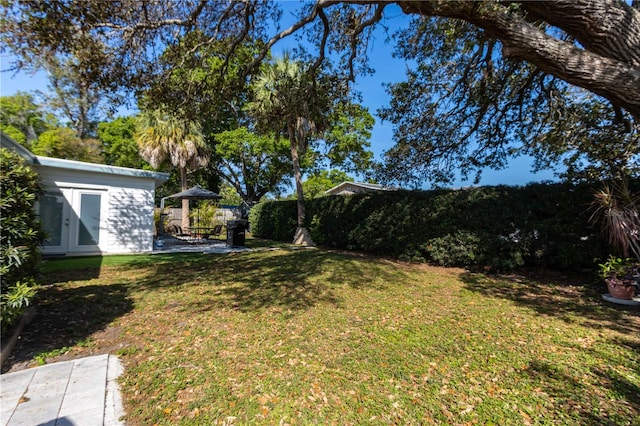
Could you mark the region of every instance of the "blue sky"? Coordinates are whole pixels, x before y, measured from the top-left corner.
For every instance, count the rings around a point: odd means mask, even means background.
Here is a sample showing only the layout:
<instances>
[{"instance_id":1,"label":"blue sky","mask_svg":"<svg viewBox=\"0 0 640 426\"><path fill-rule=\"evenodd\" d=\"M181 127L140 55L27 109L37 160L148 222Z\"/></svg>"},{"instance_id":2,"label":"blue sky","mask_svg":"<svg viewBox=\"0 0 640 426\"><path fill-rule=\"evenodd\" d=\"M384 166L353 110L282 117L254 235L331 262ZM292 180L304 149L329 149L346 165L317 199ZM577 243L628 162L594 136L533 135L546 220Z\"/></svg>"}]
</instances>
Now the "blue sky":
<instances>
[{"instance_id":1,"label":"blue sky","mask_svg":"<svg viewBox=\"0 0 640 426\"><path fill-rule=\"evenodd\" d=\"M376 71L374 75L365 77L356 77L356 89L362 93L363 103L376 118L376 123L372 132L371 147L377 160L381 160L383 152L387 150L393 146L393 125L387 122L382 123L376 115L377 109L389 103L389 97L383 88L383 83L392 83L404 80L406 65L403 60L397 59L392 57L393 47L392 43L384 43L387 36L379 26L370 45L369 58L372 66ZM496 185L500 184L521 185L531 182L555 179L551 171L537 174L531 174L531 160L527 158L519 158L511 161L507 169L497 171L491 170L485 170L479 185ZM47 74L39 73L32 75L25 73L19 73L15 76L8 72L1 72L0 77L0 95L5 96L14 94L18 91L31 92L35 90L47 91ZM389 32L393 33L394 29L406 25L409 20L396 5L390 5L385 10L384 24L389 28ZM274 54L278 55L284 50L290 48L294 42L293 37L282 41L274 46ZM0 71L8 68L10 58L3 54L0 58ZM298 2L282 2L285 9L285 20L288 15L286 10L297 7ZM452 185L453 187L468 186L473 182L456 181ZM426 189L431 186L428 181L422 186ZM122 114L127 114L128 110L122 110Z\"/></svg>"},{"instance_id":2,"label":"blue sky","mask_svg":"<svg viewBox=\"0 0 640 426\"><path fill-rule=\"evenodd\" d=\"M376 118L376 123L372 132L371 147L378 161L382 159L382 153L393 146L393 127L390 122L382 122L376 115L376 111L380 108L389 104L390 98L386 92L383 84L403 81L405 77L406 64L404 60L396 58L392 55L394 48L393 41L385 42L398 29L404 27L409 23L410 17L402 12L399 6L392 4L386 7L384 11L384 25L389 29L387 34L379 25L371 42L369 56L370 64L376 71L374 75L365 77L360 76L356 77L356 89L362 94L363 103ZM479 185L522 185L533 182L556 180L552 172L531 173L532 160L528 157L522 157L511 160L508 168L503 170L485 170L480 181ZM284 39L273 48L276 55L293 46L294 40ZM299 3L295 1L283 1L285 12L283 19L287 19L287 9L295 10ZM456 181L451 186L456 187L472 185L472 181ZM431 185L426 181L423 187L427 190ZM283 29L288 25L282 24Z\"/></svg>"}]
</instances>

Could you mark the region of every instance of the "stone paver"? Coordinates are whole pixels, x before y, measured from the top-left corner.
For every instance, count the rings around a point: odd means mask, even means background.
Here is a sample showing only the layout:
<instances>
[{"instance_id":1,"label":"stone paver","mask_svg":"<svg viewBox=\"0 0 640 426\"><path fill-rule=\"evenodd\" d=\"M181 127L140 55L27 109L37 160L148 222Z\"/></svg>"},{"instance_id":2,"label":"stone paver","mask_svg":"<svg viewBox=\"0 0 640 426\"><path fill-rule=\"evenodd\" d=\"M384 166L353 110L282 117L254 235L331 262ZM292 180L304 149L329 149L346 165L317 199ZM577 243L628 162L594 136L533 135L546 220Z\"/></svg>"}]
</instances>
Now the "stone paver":
<instances>
[{"instance_id":1,"label":"stone paver","mask_svg":"<svg viewBox=\"0 0 640 426\"><path fill-rule=\"evenodd\" d=\"M0 425L5 426L32 426L36 425L61 426L123 425L119 418L123 415L121 400L117 383L117 377L123 370L117 358L106 354L46 365L0 376Z\"/></svg>"}]
</instances>

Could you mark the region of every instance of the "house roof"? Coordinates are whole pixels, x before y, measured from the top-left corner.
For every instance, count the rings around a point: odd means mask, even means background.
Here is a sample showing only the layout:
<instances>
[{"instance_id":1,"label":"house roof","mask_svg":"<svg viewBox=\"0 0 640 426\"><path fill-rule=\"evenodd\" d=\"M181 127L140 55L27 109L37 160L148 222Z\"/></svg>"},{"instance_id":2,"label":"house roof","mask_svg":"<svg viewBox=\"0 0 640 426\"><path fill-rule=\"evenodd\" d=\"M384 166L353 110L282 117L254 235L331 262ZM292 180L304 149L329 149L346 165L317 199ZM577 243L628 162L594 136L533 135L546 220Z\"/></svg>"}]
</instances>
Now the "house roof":
<instances>
[{"instance_id":1,"label":"house roof","mask_svg":"<svg viewBox=\"0 0 640 426\"><path fill-rule=\"evenodd\" d=\"M15 151L31 164L70 170L83 171L116 175L137 177L154 179L156 187L168 180L170 175L167 173L122 167L92 163L41 156L35 155L4 133L0 131L0 138L1 146L11 149Z\"/></svg>"},{"instance_id":2,"label":"house roof","mask_svg":"<svg viewBox=\"0 0 640 426\"><path fill-rule=\"evenodd\" d=\"M43 166L61 168L70 170L85 171L91 172L134 177L149 178L154 179L156 187L168 180L170 175L167 173L144 170L92 163L70 160L40 156L36 156L35 164Z\"/></svg>"},{"instance_id":3,"label":"house roof","mask_svg":"<svg viewBox=\"0 0 640 426\"><path fill-rule=\"evenodd\" d=\"M25 159L29 164L35 164L36 156L32 153L26 148L22 145L4 133L5 132L0 131L0 146L8 149L12 150Z\"/></svg>"},{"instance_id":4,"label":"house roof","mask_svg":"<svg viewBox=\"0 0 640 426\"><path fill-rule=\"evenodd\" d=\"M381 191L390 190L392 189L379 184L365 183L361 182L346 181L324 192L327 194L335 194L340 192L351 187L355 187L362 190L371 191Z\"/></svg>"}]
</instances>

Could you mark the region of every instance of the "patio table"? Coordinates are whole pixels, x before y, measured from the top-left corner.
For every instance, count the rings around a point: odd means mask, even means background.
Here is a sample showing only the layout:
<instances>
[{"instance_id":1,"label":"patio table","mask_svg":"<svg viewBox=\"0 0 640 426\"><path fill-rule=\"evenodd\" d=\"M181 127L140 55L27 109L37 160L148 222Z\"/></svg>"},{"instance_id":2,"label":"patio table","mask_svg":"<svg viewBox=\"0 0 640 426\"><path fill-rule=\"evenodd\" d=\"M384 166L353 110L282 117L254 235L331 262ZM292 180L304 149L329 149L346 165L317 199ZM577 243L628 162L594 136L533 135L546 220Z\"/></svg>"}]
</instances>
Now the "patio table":
<instances>
[{"instance_id":1,"label":"patio table","mask_svg":"<svg viewBox=\"0 0 640 426\"><path fill-rule=\"evenodd\" d=\"M193 227L189 229L190 235L191 233L192 238L198 239L200 238L204 239L208 239L211 235L215 234L214 229L214 227Z\"/></svg>"}]
</instances>

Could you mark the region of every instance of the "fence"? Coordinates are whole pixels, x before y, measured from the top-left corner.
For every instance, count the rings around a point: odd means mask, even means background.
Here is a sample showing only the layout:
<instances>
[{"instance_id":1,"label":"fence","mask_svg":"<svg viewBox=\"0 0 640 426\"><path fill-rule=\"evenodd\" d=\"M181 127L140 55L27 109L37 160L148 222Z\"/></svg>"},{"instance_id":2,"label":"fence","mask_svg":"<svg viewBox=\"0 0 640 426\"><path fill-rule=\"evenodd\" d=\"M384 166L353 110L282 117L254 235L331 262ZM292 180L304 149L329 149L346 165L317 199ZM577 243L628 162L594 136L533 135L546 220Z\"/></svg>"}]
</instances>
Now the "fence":
<instances>
[{"instance_id":1,"label":"fence","mask_svg":"<svg viewBox=\"0 0 640 426\"><path fill-rule=\"evenodd\" d=\"M240 214L239 208L235 206L219 206L216 211L215 216L215 220L220 222L225 225L229 220L233 220L238 218ZM165 208L163 213L167 215L165 223L167 226L176 225L181 225L182 221L182 208ZM155 212L160 213L160 209L158 207Z\"/></svg>"}]
</instances>

